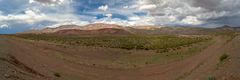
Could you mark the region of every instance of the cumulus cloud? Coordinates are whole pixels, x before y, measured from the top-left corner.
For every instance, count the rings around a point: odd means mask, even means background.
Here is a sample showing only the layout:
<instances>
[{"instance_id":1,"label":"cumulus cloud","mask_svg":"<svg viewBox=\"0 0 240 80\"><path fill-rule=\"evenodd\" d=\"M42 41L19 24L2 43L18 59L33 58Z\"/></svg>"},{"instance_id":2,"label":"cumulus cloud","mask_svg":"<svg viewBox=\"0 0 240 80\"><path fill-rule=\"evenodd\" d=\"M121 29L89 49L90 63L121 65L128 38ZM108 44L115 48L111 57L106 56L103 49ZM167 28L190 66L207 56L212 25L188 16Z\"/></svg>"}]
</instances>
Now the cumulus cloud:
<instances>
[{"instance_id":1,"label":"cumulus cloud","mask_svg":"<svg viewBox=\"0 0 240 80\"><path fill-rule=\"evenodd\" d=\"M108 9L108 5L102 5L104 6L100 6L98 9L103 11L107 11Z\"/></svg>"},{"instance_id":2,"label":"cumulus cloud","mask_svg":"<svg viewBox=\"0 0 240 80\"><path fill-rule=\"evenodd\" d=\"M182 22L186 24L191 24L196 25L201 24L203 23L196 18L198 17L190 16L185 17L187 18L182 19Z\"/></svg>"},{"instance_id":3,"label":"cumulus cloud","mask_svg":"<svg viewBox=\"0 0 240 80\"><path fill-rule=\"evenodd\" d=\"M35 21L39 21L40 20L44 17L46 16L42 14L38 14L31 10L27 10L23 13L25 14L19 14L15 15L11 14L4 16L5 15L0 15L0 21L5 21L16 20L23 21L29 23L34 23Z\"/></svg>"},{"instance_id":4,"label":"cumulus cloud","mask_svg":"<svg viewBox=\"0 0 240 80\"><path fill-rule=\"evenodd\" d=\"M0 15L0 21L17 21L21 23L33 24L39 22L44 21L59 22L74 21L78 21L79 19L75 17L77 16L70 14L60 15L62 14L46 14L42 13L37 10L32 10L30 9L25 11L24 12L23 14L19 14L13 15L15 14L11 14L4 16L5 15Z\"/></svg>"}]
</instances>

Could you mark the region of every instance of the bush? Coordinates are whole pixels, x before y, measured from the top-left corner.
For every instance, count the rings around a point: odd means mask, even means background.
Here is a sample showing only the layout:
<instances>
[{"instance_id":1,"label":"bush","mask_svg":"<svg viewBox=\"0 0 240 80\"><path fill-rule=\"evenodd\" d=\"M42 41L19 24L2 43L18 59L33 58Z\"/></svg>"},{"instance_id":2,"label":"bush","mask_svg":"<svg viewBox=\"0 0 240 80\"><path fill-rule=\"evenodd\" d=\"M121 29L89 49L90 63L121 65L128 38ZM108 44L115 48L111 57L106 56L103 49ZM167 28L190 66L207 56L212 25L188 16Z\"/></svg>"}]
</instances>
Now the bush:
<instances>
[{"instance_id":1,"label":"bush","mask_svg":"<svg viewBox=\"0 0 240 80\"><path fill-rule=\"evenodd\" d=\"M60 77L62 76L58 73L54 73L54 76L56 77Z\"/></svg>"},{"instance_id":2,"label":"bush","mask_svg":"<svg viewBox=\"0 0 240 80\"><path fill-rule=\"evenodd\" d=\"M228 54L224 54L222 55L221 55L219 59L220 61L221 62L222 62L228 58L230 56Z\"/></svg>"}]
</instances>

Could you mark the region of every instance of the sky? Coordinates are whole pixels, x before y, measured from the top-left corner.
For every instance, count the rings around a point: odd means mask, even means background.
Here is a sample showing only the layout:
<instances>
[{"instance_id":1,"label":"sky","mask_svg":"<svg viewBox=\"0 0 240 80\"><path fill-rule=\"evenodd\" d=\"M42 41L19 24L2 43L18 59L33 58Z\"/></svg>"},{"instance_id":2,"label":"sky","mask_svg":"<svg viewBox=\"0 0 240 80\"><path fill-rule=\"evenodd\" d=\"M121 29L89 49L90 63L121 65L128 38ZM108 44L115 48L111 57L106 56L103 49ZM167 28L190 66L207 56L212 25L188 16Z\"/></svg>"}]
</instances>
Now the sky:
<instances>
[{"instance_id":1,"label":"sky","mask_svg":"<svg viewBox=\"0 0 240 80\"><path fill-rule=\"evenodd\" d=\"M29 30L34 29L42 29L48 27L56 27L60 25L74 24L79 25L86 25L88 24L99 23L116 24L126 26L153 25L160 26L177 26L210 27L216 27L224 25L236 26L240 26L240 0L0 0L0 34L10 34Z\"/></svg>"}]
</instances>

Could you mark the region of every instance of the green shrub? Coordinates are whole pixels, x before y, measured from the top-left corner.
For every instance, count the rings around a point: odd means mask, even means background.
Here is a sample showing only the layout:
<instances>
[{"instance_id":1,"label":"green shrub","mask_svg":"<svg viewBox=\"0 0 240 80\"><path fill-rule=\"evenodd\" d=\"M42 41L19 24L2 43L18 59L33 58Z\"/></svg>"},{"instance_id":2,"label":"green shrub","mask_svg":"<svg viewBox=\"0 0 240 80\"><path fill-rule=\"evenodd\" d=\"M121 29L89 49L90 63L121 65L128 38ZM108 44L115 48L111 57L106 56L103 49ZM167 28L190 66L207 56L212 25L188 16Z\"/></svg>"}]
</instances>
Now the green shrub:
<instances>
[{"instance_id":1,"label":"green shrub","mask_svg":"<svg viewBox=\"0 0 240 80\"><path fill-rule=\"evenodd\" d=\"M221 62L222 62L228 58L229 56L229 55L225 53L226 54L221 55L219 59L220 61Z\"/></svg>"},{"instance_id":2,"label":"green shrub","mask_svg":"<svg viewBox=\"0 0 240 80\"><path fill-rule=\"evenodd\" d=\"M208 79L209 80L215 80L217 79L213 76L209 76Z\"/></svg>"},{"instance_id":3,"label":"green shrub","mask_svg":"<svg viewBox=\"0 0 240 80\"><path fill-rule=\"evenodd\" d=\"M56 77L60 77L62 76L58 73L54 73L54 76Z\"/></svg>"}]
</instances>

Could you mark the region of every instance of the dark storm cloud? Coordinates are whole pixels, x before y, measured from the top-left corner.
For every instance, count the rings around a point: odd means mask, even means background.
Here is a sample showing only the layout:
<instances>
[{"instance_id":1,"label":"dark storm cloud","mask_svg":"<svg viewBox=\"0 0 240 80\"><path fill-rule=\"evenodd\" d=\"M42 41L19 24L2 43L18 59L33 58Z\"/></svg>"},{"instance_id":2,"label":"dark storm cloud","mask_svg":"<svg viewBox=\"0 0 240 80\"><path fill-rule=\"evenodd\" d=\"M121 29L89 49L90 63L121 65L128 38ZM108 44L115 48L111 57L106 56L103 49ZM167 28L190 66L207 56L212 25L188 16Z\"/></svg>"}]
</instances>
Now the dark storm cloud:
<instances>
[{"instance_id":1,"label":"dark storm cloud","mask_svg":"<svg viewBox=\"0 0 240 80\"><path fill-rule=\"evenodd\" d=\"M195 7L200 7L206 9L206 11L201 13L208 13L215 12L220 14L215 14L217 15L221 15L220 13L223 12L225 12L225 15L217 17L211 17L205 20L205 22L209 24L213 23L217 25L227 25L238 26L240 25L239 20L240 22L240 1L238 0L194 0L194 3L192 5Z\"/></svg>"},{"instance_id":2,"label":"dark storm cloud","mask_svg":"<svg viewBox=\"0 0 240 80\"><path fill-rule=\"evenodd\" d=\"M193 0L191 4L193 7L201 7L208 10L218 11L222 11L224 10L228 11L235 10L239 10L240 6L240 1L238 0Z\"/></svg>"},{"instance_id":3,"label":"dark storm cloud","mask_svg":"<svg viewBox=\"0 0 240 80\"><path fill-rule=\"evenodd\" d=\"M206 9L213 10L217 9L217 8L221 2L221 0L194 0L192 4L193 6L197 7L201 7Z\"/></svg>"},{"instance_id":4,"label":"dark storm cloud","mask_svg":"<svg viewBox=\"0 0 240 80\"><path fill-rule=\"evenodd\" d=\"M214 25L225 24L240 25L240 23L237 23L237 21L240 21L239 17L240 13L240 0L145 0L145 5L153 4L157 6L157 8L149 10L150 14L154 17L157 17L156 22L160 22L162 24L188 24L199 25L216 24Z\"/></svg>"}]
</instances>

